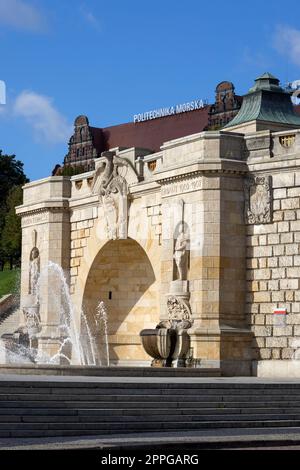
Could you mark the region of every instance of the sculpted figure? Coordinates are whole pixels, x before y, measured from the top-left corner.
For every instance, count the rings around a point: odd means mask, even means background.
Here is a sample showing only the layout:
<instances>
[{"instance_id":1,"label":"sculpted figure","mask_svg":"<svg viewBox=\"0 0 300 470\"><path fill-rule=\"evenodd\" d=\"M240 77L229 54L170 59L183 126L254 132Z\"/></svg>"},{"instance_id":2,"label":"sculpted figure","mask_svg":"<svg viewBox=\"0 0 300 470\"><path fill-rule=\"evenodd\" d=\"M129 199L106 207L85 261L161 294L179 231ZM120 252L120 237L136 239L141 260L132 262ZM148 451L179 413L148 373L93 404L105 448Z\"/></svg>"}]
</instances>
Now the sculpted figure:
<instances>
[{"instance_id":1,"label":"sculpted figure","mask_svg":"<svg viewBox=\"0 0 300 470\"><path fill-rule=\"evenodd\" d=\"M183 226L182 224L181 229L181 230L177 238L175 245L174 255L173 257L175 261L177 268L178 272L179 280L183 280L186 272L186 255L187 245L188 241L185 235Z\"/></svg>"},{"instance_id":2,"label":"sculpted figure","mask_svg":"<svg viewBox=\"0 0 300 470\"><path fill-rule=\"evenodd\" d=\"M34 247L31 252L30 257L29 279L29 293L32 294L36 295L38 279L39 279L40 263L39 250L35 247Z\"/></svg>"},{"instance_id":3,"label":"sculpted figure","mask_svg":"<svg viewBox=\"0 0 300 470\"><path fill-rule=\"evenodd\" d=\"M114 240L118 238L118 208L116 203L112 194L106 193L103 197L103 202L104 206L108 232L109 236L109 238Z\"/></svg>"}]
</instances>

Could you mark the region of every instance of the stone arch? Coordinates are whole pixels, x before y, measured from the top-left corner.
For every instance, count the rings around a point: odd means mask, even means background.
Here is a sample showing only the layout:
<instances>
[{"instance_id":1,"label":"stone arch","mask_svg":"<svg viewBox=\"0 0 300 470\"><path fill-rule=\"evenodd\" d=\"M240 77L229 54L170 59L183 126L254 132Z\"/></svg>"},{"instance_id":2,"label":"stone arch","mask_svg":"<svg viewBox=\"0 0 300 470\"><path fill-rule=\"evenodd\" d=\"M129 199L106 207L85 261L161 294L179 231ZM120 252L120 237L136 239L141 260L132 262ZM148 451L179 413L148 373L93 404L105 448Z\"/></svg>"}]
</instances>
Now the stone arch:
<instances>
[{"instance_id":1,"label":"stone arch","mask_svg":"<svg viewBox=\"0 0 300 470\"><path fill-rule=\"evenodd\" d=\"M143 328L153 328L159 321L159 298L158 283L152 265L146 252L138 242L130 238L108 241L100 248L91 265L87 276L83 292L82 307L93 335L95 334L95 317L96 309L100 301L105 303L108 314L108 336L110 363L116 365L139 365L143 363L149 364L149 358L145 353L141 345L139 334ZM98 335L97 341L101 341Z\"/></svg>"}]
</instances>

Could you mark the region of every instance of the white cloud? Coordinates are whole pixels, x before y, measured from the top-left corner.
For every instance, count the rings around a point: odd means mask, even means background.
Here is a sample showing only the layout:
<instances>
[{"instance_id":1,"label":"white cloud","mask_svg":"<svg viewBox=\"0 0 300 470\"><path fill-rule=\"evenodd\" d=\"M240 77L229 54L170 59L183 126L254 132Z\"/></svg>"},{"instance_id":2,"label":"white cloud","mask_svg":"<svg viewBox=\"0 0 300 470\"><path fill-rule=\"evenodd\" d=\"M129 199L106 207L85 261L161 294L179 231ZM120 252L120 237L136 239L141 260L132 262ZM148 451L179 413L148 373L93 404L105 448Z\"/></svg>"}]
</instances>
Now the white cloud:
<instances>
[{"instance_id":1,"label":"white cloud","mask_svg":"<svg viewBox=\"0 0 300 470\"><path fill-rule=\"evenodd\" d=\"M33 129L35 136L39 141L45 141L49 143L53 143L66 142L72 134L73 130L72 126L68 124L66 118L53 106L51 98L31 91L22 91L17 97L14 103L13 110L15 115L24 118Z\"/></svg>"},{"instance_id":2,"label":"white cloud","mask_svg":"<svg viewBox=\"0 0 300 470\"><path fill-rule=\"evenodd\" d=\"M101 27L99 19L89 10L87 9L85 5L81 5L80 9L80 13L86 22L88 23L94 28L99 31L101 30Z\"/></svg>"},{"instance_id":3,"label":"white cloud","mask_svg":"<svg viewBox=\"0 0 300 470\"><path fill-rule=\"evenodd\" d=\"M36 31L42 31L45 27L45 19L41 13L37 8L30 4L26 1L22 0L0 0L0 24L12 27L19 30Z\"/></svg>"},{"instance_id":4,"label":"white cloud","mask_svg":"<svg viewBox=\"0 0 300 470\"><path fill-rule=\"evenodd\" d=\"M296 29L286 25L277 26L276 31L274 37L274 45L277 51L282 54L289 58L291 62L297 65L300 65L300 31Z\"/></svg>"}]
</instances>

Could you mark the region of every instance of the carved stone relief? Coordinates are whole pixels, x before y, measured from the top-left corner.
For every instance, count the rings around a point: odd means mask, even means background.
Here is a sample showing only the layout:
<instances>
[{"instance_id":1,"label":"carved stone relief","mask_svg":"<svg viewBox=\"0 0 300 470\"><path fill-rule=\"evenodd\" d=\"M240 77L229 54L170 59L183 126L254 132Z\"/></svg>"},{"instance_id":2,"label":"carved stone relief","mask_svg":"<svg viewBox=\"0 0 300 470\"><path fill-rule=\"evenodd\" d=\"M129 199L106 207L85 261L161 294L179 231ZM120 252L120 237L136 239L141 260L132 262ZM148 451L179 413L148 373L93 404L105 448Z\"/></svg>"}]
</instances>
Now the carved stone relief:
<instances>
[{"instance_id":1,"label":"carved stone relief","mask_svg":"<svg viewBox=\"0 0 300 470\"><path fill-rule=\"evenodd\" d=\"M179 321L186 320L191 321L191 311L189 303L186 299L177 297L178 296L170 296L167 300L167 307L169 320L172 321L174 320Z\"/></svg>"},{"instance_id":2,"label":"carved stone relief","mask_svg":"<svg viewBox=\"0 0 300 470\"><path fill-rule=\"evenodd\" d=\"M272 209L271 186L271 176L251 176L246 180L245 189L245 219L246 223L251 224L257 224L270 223L272 220Z\"/></svg>"},{"instance_id":3,"label":"carved stone relief","mask_svg":"<svg viewBox=\"0 0 300 470\"><path fill-rule=\"evenodd\" d=\"M127 173L134 171L126 160L116 156L114 152L104 152L98 162L93 184L93 192L99 194L100 200L103 207L106 221L107 235L109 239L126 239L128 235L128 186L126 177Z\"/></svg>"}]
</instances>

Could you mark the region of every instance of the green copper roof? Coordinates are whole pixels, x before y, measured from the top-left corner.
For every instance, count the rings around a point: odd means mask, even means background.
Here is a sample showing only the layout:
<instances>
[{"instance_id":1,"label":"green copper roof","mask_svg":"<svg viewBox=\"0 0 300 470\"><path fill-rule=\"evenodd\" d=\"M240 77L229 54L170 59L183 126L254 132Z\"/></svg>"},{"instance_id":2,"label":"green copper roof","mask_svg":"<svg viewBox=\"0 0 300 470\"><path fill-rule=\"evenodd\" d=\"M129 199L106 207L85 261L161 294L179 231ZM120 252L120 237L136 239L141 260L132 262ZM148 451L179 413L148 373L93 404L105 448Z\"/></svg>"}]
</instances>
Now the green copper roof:
<instances>
[{"instance_id":1,"label":"green copper roof","mask_svg":"<svg viewBox=\"0 0 300 470\"><path fill-rule=\"evenodd\" d=\"M300 126L300 116L295 113L291 99L289 94L280 87L278 79L269 73L265 73L257 78L254 85L244 97L243 102L238 114L225 126L225 128L230 127L255 120L258 121L265 121L275 123L286 124L297 127Z\"/></svg>"}]
</instances>

